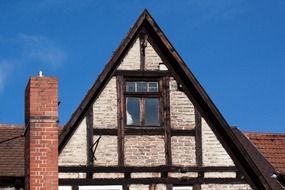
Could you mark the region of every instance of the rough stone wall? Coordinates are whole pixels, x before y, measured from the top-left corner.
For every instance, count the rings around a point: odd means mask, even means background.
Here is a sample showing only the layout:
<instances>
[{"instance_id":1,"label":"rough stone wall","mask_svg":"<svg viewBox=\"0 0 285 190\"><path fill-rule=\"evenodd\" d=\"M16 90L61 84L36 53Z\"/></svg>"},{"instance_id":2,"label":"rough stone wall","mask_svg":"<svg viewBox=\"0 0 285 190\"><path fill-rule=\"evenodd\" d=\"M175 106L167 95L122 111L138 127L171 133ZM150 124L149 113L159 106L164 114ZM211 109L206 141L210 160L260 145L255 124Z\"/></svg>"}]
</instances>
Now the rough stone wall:
<instances>
[{"instance_id":1,"label":"rough stone wall","mask_svg":"<svg viewBox=\"0 0 285 190\"><path fill-rule=\"evenodd\" d=\"M94 128L117 128L117 100L116 81L116 77L112 77L111 79L99 96L95 101L93 105Z\"/></svg>"},{"instance_id":2,"label":"rough stone wall","mask_svg":"<svg viewBox=\"0 0 285 190\"><path fill-rule=\"evenodd\" d=\"M166 185L164 184L157 184L156 186L156 190L167 190Z\"/></svg>"},{"instance_id":3,"label":"rough stone wall","mask_svg":"<svg viewBox=\"0 0 285 190\"><path fill-rule=\"evenodd\" d=\"M168 173L169 178L170 177L177 178L187 177L192 178L196 178L198 177L198 173L196 172L188 172L184 173L178 172L172 172Z\"/></svg>"},{"instance_id":4,"label":"rough stone wall","mask_svg":"<svg viewBox=\"0 0 285 190\"><path fill-rule=\"evenodd\" d=\"M129 50L127 54L125 56L118 68L118 70L139 70L140 68L140 44L139 39L136 39L135 43L133 45Z\"/></svg>"},{"instance_id":5,"label":"rough stone wall","mask_svg":"<svg viewBox=\"0 0 285 190\"><path fill-rule=\"evenodd\" d=\"M249 185L245 184L203 184L202 186L201 184L201 189L204 190L252 190L252 189Z\"/></svg>"},{"instance_id":6,"label":"rough stone wall","mask_svg":"<svg viewBox=\"0 0 285 190\"><path fill-rule=\"evenodd\" d=\"M124 173L94 173L93 176L93 178L124 178Z\"/></svg>"},{"instance_id":7,"label":"rough stone wall","mask_svg":"<svg viewBox=\"0 0 285 190\"><path fill-rule=\"evenodd\" d=\"M151 173L137 172L138 173L134 172L132 173L131 174L131 178L150 178L154 177L158 178L162 176L160 174L159 172Z\"/></svg>"},{"instance_id":8,"label":"rough stone wall","mask_svg":"<svg viewBox=\"0 0 285 190\"><path fill-rule=\"evenodd\" d=\"M151 166L164 165L165 163L165 156L164 137L162 136L125 136L125 164L128 166Z\"/></svg>"},{"instance_id":9,"label":"rough stone wall","mask_svg":"<svg viewBox=\"0 0 285 190\"><path fill-rule=\"evenodd\" d=\"M236 178L236 172L205 172L204 175L205 178Z\"/></svg>"},{"instance_id":10,"label":"rough stone wall","mask_svg":"<svg viewBox=\"0 0 285 190\"><path fill-rule=\"evenodd\" d=\"M62 151L59 156L59 164L60 166L65 165L86 165L87 159L86 154L87 156L86 149L87 145L86 134L86 118L84 118L67 144Z\"/></svg>"},{"instance_id":11,"label":"rough stone wall","mask_svg":"<svg viewBox=\"0 0 285 190\"><path fill-rule=\"evenodd\" d=\"M192 103L189 99L184 92L178 90L177 83L174 79L175 78L171 77L169 87L170 85L170 110L171 126L172 128L181 129L193 129L195 125L195 120L194 107Z\"/></svg>"},{"instance_id":12,"label":"rough stone wall","mask_svg":"<svg viewBox=\"0 0 285 190\"><path fill-rule=\"evenodd\" d=\"M147 45L145 49L145 70L159 70L159 63L162 63L162 61L160 57L148 41L147 44Z\"/></svg>"},{"instance_id":13,"label":"rough stone wall","mask_svg":"<svg viewBox=\"0 0 285 190\"><path fill-rule=\"evenodd\" d=\"M82 179L86 178L86 173L59 173L58 176L58 178L62 179L67 178L77 179L78 178Z\"/></svg>"},{"instance_id":14,"label":"rough stone wall","mask_svg":"<svg viewBox=\"0 0 285 190\"><path fill-rule=\"evenodd\" d=\"M129 190L149 190L149 185L130 185L129 188Z\"/></svg>"},{"instance_id":15,"label":"rough stone wall","mask_svg":"<svg viewBox=\"0 0 285 190\"><path fill-rule=\"evenodd\" d=\"M189 166L193 166L196 164L195 145L195 137L191 136L175 136L171 137L171 143L172 157L172 161L174 165Z\"/></svg>"},{"instance_id":16,"label":"rough stone wall","mask_svg":"<svg viewBox=\"0 0 285 190\"><path fill-rule=\"evenodd\" d=\"M97 166L114 166L118 164L118 160L117 143L117 136L101 136L97 148L95 152L95 156L94 165ZM98 136L94 136L93 141L94 142L100 137Z\"/></svg>"},{"instance_id":17,"label":"rough stone wall","mask_svg":"<svg viewBox=\"0 0 285 190\"><path fill-rule=\"evenodd\" d=\"M234 166L234 164L232 160L217 138L204 119L202 117L202 141L203 161L203 165L206 166Z\"/></svg>"}]
</instances>

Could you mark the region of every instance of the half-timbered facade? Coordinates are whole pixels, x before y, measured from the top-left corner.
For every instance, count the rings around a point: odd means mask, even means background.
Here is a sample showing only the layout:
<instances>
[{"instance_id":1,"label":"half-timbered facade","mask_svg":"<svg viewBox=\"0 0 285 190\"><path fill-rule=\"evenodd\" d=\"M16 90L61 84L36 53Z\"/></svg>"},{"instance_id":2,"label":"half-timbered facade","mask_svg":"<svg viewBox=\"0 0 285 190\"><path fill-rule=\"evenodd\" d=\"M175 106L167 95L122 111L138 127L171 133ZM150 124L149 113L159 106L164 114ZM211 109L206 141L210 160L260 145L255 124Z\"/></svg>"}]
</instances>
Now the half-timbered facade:
<instances>
[{"instance_id":1,"label":"half-timbered facade","mask_svg":"<svg viewBox=\"0 0 285 190\"><path fill-rule=\"evenodd\" d=\"M114 54L71 118L61 131L57 142L58 133L57 124L57 84L55 78L43 77L35 77L31 79L26 90L26 124L25 135L26 143L25 147L26 189L33 189L37 184L37 177L44 173L40 168L48 168L49 183L54 185L52 189L74 189L143 190L202 190L215 189L220 190L283 189L277 179L271 177L276 171L271 165L239 130L230 127L161 30L147 11L144 11ZM39 142L58 147L58 154L37 146ZM34 107L34 101L38 100L38 95L50 97L42 101L49 106ZM47 86L54 90L44 93L33 88L46 88ZM51 161L42 161L48 163L42 163L41 158L51 155ZM50 132L45 136L50 140L42 139L41 134L46 131ZM53 109L42 112L43 107L48 107ZM32 167L39 160L39 165ZM34 155L32 150L39 154ZM32 95L37 90L37 95ZM254 155L250 154L255 151Z\"/></svg>"}]
</instances>

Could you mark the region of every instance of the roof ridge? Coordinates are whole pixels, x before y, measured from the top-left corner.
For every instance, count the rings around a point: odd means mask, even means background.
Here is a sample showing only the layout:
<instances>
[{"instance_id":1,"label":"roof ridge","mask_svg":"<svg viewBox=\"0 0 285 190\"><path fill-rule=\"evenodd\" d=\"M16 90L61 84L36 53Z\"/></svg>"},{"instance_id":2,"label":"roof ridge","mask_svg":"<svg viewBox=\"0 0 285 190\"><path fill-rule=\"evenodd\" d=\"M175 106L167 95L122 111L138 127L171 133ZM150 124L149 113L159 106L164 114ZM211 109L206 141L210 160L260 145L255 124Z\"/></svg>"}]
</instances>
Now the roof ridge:
<instances>
[{"instance_id":1,"label":"roof ridge","mask_svg":"<svg viewBox=\"0 0 285 190\"><path fill-rule=\"evenodd\" d=\"M6 124L0 123L0 129L3 128L24 128L24 125L18 124Z\"/></svg>"},{"instance_id":2,"label":"roof ridge","mask_svg":"<svg viewBox=\"0 0 285 190\"><path fill-rule=\"evenodd\" d=\"M241 132L245 134L248 135L246 134L253 135L274 135L277 136L275 135L285 136L285 133L270 132L252 132L248 131L244 132L246 131Z\"/></svg>"}]
</instances>

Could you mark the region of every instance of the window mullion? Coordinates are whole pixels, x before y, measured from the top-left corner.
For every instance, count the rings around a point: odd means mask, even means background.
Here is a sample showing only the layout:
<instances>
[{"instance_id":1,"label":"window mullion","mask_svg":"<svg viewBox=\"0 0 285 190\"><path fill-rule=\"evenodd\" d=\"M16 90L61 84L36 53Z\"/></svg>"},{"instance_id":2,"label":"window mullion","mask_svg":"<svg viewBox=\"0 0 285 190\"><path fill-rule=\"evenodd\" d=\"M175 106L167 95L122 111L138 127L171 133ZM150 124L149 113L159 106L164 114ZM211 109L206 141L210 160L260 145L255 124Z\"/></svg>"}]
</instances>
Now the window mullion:
<instances>
[{"instance_id":1,"label":"window mullion","mask_svg":"<svg viewBox=\"0 0 285 190\"><path fill-rule=\"evenodd\" d=\"M144 98L141 97L140 100L140 118L141 126L144 126L145 123L144 114L145 116L144 111L145 111L144 106Z\"/></svg>"}]
</instances>

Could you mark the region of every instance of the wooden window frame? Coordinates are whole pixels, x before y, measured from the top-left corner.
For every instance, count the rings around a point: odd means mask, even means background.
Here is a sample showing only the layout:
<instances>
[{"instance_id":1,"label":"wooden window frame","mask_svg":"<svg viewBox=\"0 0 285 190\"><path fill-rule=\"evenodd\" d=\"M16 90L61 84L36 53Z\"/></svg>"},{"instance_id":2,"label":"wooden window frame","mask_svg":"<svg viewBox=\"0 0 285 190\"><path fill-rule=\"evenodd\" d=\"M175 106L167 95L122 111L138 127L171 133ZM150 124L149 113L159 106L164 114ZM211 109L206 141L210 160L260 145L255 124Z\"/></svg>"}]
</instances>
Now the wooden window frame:
<instances>
[{"instance_id":1,"label":"wooden window frame","mask_svg":"<svg viewBox=\"0 0 285 190\"><path fill-rule=\"evenodd\" d=\"M123 96L124 104L123 102L124 109L123 107L124 112L122 114L124 118L124 127L127 128L144 128L148 129L161 128L163 127L162 117L163 113L163 98L162 94L163 90L162 86L162 78L160 77L150 77L146 78L144 77L137 77L135 78L131 77L126 77L124 78L123 87ZM145 111L144 104L142 100L148 98L157 98L159 101L159 125L145 125L144 122ZM129 97L134 97L140 98L140 104L139 102L140 112L140 124L138 125L127 125L126 107L127 105L125 100ZM158 84L158 92L127 92L126 89L126 83L129 82L157 82Z\"/></svg>"}]
</instances>

